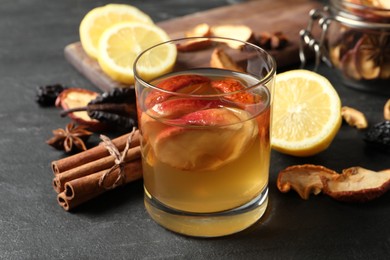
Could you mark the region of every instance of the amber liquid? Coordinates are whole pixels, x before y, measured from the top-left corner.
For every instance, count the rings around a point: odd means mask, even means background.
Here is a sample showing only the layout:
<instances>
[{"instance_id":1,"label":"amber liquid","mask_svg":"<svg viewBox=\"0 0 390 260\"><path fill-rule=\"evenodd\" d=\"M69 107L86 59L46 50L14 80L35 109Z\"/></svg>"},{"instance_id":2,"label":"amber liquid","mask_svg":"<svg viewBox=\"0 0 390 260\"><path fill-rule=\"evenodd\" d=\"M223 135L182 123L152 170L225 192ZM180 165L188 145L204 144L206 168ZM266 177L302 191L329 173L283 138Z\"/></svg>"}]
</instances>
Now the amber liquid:
<instances>
[{"instance_id":1,"label":"amber liquid","mask_svg":"<svg viewBox=\"0 0 390 260\"><path fill-rule=\"evenodd\" d=\"M267 187L268 181L270 154L270 109L268 96L259 104L246 107L238 104L231 100L224 105L228 115L235 116L241 120L230 124L198 126L188 125L176 125L175 117L168 120L156 118L148 114L148 110L142 112L140 128L143 137L141 143L143 162L144 182L147 208L152 217L162 225L181 233L192 235L207 236L222 235L226 233L232 233L232 226L238 225L236 229L241 230L240 225L247 225L244 219L237 218L235 222L229 221L223 225L213 225L216 230L204 235L195 222L190 225L191 217L179 228L181 215L171 214L164 219L164 212L160 207L190 215L197 214L208 214L226 212L239 208L258 197ZM238 80L245 86L253 84L256 80L246 75L218 70L209 69L184 73L195 73L214 79L231 78ZM173 128L181 128L178 134L174 134L161 143L160 133ZM202 93L213 94L216 90L204 86L200 89L189 88L188 92L193 94ZM265 210L265 205L261 210L257 210L254 215L260 217ZM242 218L249 218L251 222L257 217L247 215ZM164 80L175 75L168 75L158 81ZM190 158L199 155L204 156L199 159ZM149 204L151 200L157 203L153 206ZM189 156L191 164L185 160ZM225 225L230 225L225 232ZM181 131L185 131L184 138Z\"/></svg>"}]
</instances>

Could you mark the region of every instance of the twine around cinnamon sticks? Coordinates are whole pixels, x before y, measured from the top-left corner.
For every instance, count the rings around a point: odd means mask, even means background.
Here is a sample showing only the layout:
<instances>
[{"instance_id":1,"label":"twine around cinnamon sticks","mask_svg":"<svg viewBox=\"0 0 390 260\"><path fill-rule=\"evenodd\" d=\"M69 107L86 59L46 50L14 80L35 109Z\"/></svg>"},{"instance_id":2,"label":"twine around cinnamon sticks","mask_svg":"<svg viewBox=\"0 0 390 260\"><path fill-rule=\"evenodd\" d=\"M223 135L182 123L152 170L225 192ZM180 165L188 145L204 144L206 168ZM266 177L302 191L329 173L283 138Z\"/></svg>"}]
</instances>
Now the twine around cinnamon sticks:
<instances>
[{"instance_id":1,"label":"twine around cinnamon sticks","mask_svg":"<svg viewBox=\"0 0 390 260\"><path fill-rule=\"evenodd\" d=\"M131 133L119 137L112 140L102 137L104 142L95 147L80 153L52 162L52 169L55 176L53 180L53 184L54 190L58 193L57 198L58 203L67 211L101 194L110 189L142 178L142 169L139 131L134 129Z\"/></svg>"}]
</instances>

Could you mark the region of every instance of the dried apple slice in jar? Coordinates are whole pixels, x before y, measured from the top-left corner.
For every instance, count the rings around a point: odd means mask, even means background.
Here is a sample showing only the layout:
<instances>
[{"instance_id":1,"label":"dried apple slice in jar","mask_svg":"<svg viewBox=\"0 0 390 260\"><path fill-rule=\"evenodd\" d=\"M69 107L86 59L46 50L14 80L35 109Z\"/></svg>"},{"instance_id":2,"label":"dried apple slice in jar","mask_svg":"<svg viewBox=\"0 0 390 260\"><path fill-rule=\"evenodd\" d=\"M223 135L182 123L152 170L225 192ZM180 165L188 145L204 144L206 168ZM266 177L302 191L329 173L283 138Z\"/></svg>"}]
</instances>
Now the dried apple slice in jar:
<instances>
[{"instance_id":1,"label":"dried apple slice in jar","mask_svg":"<svg viewBox=\"0 0 390 260\"><path fill-rule=\"evenodd\" d=\"M173 125L164 129L157 134L155 140L151 144L154 150L156 156L160 161L178 169L187 171L194 170L199 171L214 170L233 161L243 154L246 150L254 141L258 133L257 125L255 120L250 120L250 116L248 112L235 108L213 108L190 113L178 119L170 120ZM196 145L188 145L192 143L196 143Z\"/></svg>"},{"instance_id":2,"label":"dried apple slice in jar","mask_svg":"<svg viewBox=\"0 0 390 260\"><path fill-rule=\"evenodd\" d=\"M381 68L380 78L383 79L390 79L390 59L384 63Z\"/></svg>"},{"instance_id":3,"label":"dried apple slice in jar","mask_svg":"<svg viewBox=\"0 0 390 260\"><path fill-rule=\"evenodd\" d=\"M356 67L355 56L355 50L353 49L351 50L350 50L346 53L345 54L341 60L341 69L344 75L349 78L357 80L360 80L362 77Z\"/></svg>"},{"instance_id":4,"label":"dried apple slice in jar","mask_svg":"<svg viewBox=\"0 0 390 260\"><path fill-rule=\"evenodd\" d=\"M378 78L380 74L381 70L381 61L386 58L382 57L381 52L387 50L380 50L381 47L377 41L377 36L371 35L365 35L357 42L356 47L355 54L355 65L358 72L363 78L369 80Z\"/></svg>"}]
</instances>

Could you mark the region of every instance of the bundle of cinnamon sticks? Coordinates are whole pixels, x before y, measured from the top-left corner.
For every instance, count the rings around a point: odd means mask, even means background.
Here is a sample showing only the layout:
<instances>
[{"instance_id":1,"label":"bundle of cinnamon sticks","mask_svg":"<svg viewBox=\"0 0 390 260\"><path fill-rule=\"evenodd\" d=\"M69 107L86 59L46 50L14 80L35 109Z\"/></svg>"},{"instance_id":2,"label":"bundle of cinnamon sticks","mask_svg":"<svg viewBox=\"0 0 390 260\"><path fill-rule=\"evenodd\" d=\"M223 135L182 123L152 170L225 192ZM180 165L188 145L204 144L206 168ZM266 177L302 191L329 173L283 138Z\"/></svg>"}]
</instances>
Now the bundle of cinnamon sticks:
<instances>
[{"instance_id":1,"label":"bundle of cinnamon sticks","mask_svg":"<svg viewBox=\"0 0 390 260\"><path fill-rule=\"evenodd\" d=\"M106 146L102 143L95 147L80 153L52 162L51 164L54 175L53 184L54 190L58 193L57 198L58 203L67 211L99 195L112 188L116 187L118 180L120 180L120 184L125 184L142 178L142 171L139 130L133 130L133 132L121 136L112 140L112 144L120 152L126 152L123 156L123 162L119 165L117 159L109 151Z\"/></svg>"}]
</instances>

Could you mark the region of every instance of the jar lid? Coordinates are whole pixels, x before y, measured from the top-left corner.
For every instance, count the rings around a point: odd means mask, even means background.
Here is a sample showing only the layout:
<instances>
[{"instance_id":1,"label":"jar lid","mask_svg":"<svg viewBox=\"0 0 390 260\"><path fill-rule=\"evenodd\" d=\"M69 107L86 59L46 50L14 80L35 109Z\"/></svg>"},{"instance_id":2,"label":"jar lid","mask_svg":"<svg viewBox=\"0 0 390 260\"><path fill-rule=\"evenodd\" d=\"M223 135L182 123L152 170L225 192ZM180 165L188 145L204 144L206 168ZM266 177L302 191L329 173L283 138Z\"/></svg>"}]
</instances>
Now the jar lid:
<instances>
[{"instance_id":1,"label":"jar lid","mask_svg":"<svg viewBox=\"0 0 390 260\"><path fill-rule=\"evenodd\" d=\"M380 6L380 1L390 1L388 0L330 0L329 10L335 20L352 27L362 28L369 29L381 29L390 30L390 9L387 9L381 5Z\"/></svg>"}]
</instances>

